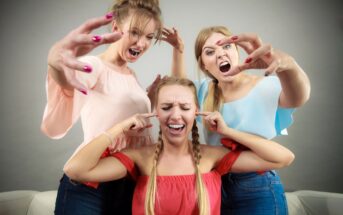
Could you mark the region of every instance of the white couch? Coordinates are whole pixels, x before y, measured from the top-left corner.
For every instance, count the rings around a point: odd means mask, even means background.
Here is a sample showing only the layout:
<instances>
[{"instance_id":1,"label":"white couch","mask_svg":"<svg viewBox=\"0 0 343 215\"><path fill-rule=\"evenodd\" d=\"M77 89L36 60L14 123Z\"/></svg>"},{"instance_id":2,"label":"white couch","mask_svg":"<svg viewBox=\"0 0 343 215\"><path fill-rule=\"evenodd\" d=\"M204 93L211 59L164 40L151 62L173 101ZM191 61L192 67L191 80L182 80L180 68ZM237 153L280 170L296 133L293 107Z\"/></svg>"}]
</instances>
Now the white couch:
<instances>
[{"instance_id":1,"label":"white couch","mask_svg":"<svg viewBox=\"0 0 343 215\"><path fill-rule=\"evenodd\" d=\"M0 193L0 215L53 215L54 207L57 191L46 191L42 192L26 190L22 191L13 191ZM302 191L288 192L286 194L288 203L289 213L291 215L343 215L343 194L301 190Z\"/></svg>"}]
</instances>

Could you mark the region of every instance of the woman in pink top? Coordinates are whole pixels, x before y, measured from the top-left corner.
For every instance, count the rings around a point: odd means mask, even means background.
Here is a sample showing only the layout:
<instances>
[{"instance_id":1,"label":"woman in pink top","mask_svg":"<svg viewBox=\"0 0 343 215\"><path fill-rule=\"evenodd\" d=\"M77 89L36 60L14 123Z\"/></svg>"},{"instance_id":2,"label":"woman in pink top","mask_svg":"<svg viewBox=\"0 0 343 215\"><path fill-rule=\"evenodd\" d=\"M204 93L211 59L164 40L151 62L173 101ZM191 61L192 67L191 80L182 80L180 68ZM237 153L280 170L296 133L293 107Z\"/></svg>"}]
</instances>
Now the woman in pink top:
<instances>
[{"instance_id":1,"label":"woman in pink top","mask_svg":"<svg viewBox=\"0 0 343 215\"><path fill-rule=\"evenodd\" d=\"M76 181L109 181L124 177L128 174L137 181L133 201L132 214L176 214L180 215L201 214L220 214L221 190L221 176L229 171L236 172L262 171L287 166L293 161L294 155L286 148L272 141L253 135L234 130L227 126L218 112L208 112L198 113L196 89L193 83L187 79L171 78L162 79L157 88L155 107L157 114L137 114L117 124L101 134L80 150L66 164L64 170L69 177ZM155 116L159 119L160 127L159 143L134 149L126 149L103 159L99 159L103 151L111 144L112 140L125 133L134 131L142 132L150 126L148 118ZM197 115L203 115L205 120L213 131L220 133L235 142L240 143L241 150L230 150L221 146L210 146L199 143L199 137L195 119ZM187 139L192 131L192 140ZM243 151L243 147L251 149Z\"/></svg>"},{"instance_id":2,"label":"woman in pink top","mask_svg":"<svg viewBox=\"0 0 343 215\"><path fill-rule=\"evenodd\" d=\"M77 148L76 152L101 133L113 125L134 114L150 112L151 104L146 92L139 84L133 71L128 67L128 63L134 63L147 51L155 39L162 39L174 46L173 62L178 61L178 55L183 51L183 44L179 43L176 30L162 29L161 14L158 0L117 0L113 6L110 13L103 17L91 19L69 33L66 37L59 41L51 48L48 58L47 95L48 101L45 110L41 127L42 131L49 137L57 139L64 136L79 118L81 118L84 135L83 143ZM110 214L114 210L121 214L131 214L131 202L134 184L125 179L112 182L99 184L97 180L91 180L82 184L74 183L67 177L63 175L58 191L55 214ZM103 153L104 157L128 147L136 147L151 144L151 139L148 130L140 133L130 132L117 136L108 147L108 153ZM113 32L101 35L94 35L90 32L106 24L111 24ZM110 44L108 48L101 54L97 56L83 56L101 44Z\"/></svg>"}]
</instances>

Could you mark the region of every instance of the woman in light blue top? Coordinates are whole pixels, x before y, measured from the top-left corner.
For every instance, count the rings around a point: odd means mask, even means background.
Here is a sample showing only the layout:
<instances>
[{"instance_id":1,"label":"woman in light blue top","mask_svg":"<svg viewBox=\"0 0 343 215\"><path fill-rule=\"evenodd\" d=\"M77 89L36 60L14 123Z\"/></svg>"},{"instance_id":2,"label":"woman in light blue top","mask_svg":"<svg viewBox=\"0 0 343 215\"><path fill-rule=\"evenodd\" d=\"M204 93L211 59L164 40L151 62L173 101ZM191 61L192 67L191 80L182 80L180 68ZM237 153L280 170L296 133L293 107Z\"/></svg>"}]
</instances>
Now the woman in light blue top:
<instances>
[{"instance_id":1,"label":"woman in light blue top","mask_svg":"<svg viewBox=\"0 0 343 215\"><path fill-rule=\"evenodd\" d=\"M203 81L198 85L198 96L202 111L221 111L225 121L230 127L271 139L278 135L286 133L286 128L292 124L292 113L296 107L300 107L309 99L310 85L308 77L292 57L285 53L274 49L269 45L264 44L258 36L253 34L244 34L233 36L225 26L213 26L201 30L195 42L195 54L200 70L210 78ZM228 174L222 177L222 214L287 214L287 205L282 184L275 170L262 173ZM210 128L204 125L206 142L215 145L221 144L221 136L211 132ZM266 78L242 72L248 69L264 69ZM238 46L242 48L248 55L243 64L239 62ZM277 75L268 77L272 73Z\"/></svg>"}]
</instances>

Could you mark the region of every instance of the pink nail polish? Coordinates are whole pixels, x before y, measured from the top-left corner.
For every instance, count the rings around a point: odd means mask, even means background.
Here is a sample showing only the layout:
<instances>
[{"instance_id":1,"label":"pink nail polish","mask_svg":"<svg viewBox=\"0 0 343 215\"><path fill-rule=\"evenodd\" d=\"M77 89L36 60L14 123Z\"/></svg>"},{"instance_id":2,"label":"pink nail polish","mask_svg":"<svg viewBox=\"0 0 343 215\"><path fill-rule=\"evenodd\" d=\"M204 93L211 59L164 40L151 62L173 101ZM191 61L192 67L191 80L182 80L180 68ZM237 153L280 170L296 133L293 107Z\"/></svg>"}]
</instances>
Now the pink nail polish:
<instances>
[{"instance_id":1,"label":"pink nail polish","mask_svg":"<svg viewBox=\"0 0 343 215\"><path fill-rule=\"evenodd\" d=\"M235 41L236 40L238 39L238 36L234 36L230 38L232 39L231 40Z\"/></svg>"},{"instance_id":2,"label":"pink nail polish","mask_svg":"<svg viewBox=\"0 0 343 215\"><path fill-rule=\"evenodd\" d=\"M87 65L83 67L83 69L84 71L89 73L92 72L92 67Z\"/></svg>"},{"instance_id":3,"label":"pink nail polish","mask_svg":"<svg viewBox=\"0 0 343 215\"><path fill-rule=\"evenodd\" d=\"M250 57L246 59L245 62L247 64L251 62L252 61L252 57L251 59Z\"/></svg>"},{"instance_id":4,"label":"pink nail polish","mask_svg":"<svg viewBox=\"0 0 343 215\"><path fill-rule=\"evenodd\" d=\"M88 95L87 91L82 89L78 90L85 95Z\"/></svg>"},{"instance_id":5,"label":"pink nail polish","mask_svg":"<svg viewBox=\"0 0 343 215\"><path fill-rule=\"evenodd\" d=\"M101 36L97 35L96 35L92 37L92 39L94 42L98 42L103 38Z\"/></svg>"},{"instance_id":6,"label":"pink nail polish","mask_svg":"<svg viewBox=\"0 0 343 215\"><path fill-rule=\"evenodd\" d=\"M114 12L108 12L110 13L106 14L106 19L112 19L114 14L112 13Z\"/></svg>"}]
</instances>

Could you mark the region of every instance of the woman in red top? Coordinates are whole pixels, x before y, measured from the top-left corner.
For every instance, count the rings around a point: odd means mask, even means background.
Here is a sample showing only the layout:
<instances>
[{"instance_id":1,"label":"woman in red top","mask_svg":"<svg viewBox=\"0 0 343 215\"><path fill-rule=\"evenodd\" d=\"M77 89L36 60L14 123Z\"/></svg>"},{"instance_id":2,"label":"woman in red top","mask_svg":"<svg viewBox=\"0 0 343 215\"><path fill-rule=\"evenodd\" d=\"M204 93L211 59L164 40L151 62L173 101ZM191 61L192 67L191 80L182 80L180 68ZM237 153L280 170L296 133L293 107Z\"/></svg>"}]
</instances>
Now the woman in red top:
<instances>
[{"instance_id":1,"label":"woman in red top","mask_svg":"<svg viewBox=\"0 0 343 215\"><path fill-rule=\"evenodd\" d=\"M130 118L117 124L93 140L83 148L77 152L73 158L67 162L64 171L72 179L78 181L107 181L114 180L124 177L129 173L137 182L133 199L133 214L220 214L221 182L221 175L230 172L241 172L260 171L284 167L290 164L294 158L293 153L284 147L272 141L253 135L234 130L226 126L219 112L198 113L196 89L193 83L189 79L166 78L157 86L155 106L157 114L137 114ZM117 136L132 130L141 131L151 126L148 119L155 116L159 119L160 127L158 144L132 149L126 149L119 153L115 153L113 156L100 159L102 153ZM195 121L196 115L203 115L205 120L212 129L232 140L241 144L238 148L248 148L251 150L232 150L219 146L210 146L199 143L199 137ZM188 138L192 131L192 141Z\"/></svg>"}]
</instances>

